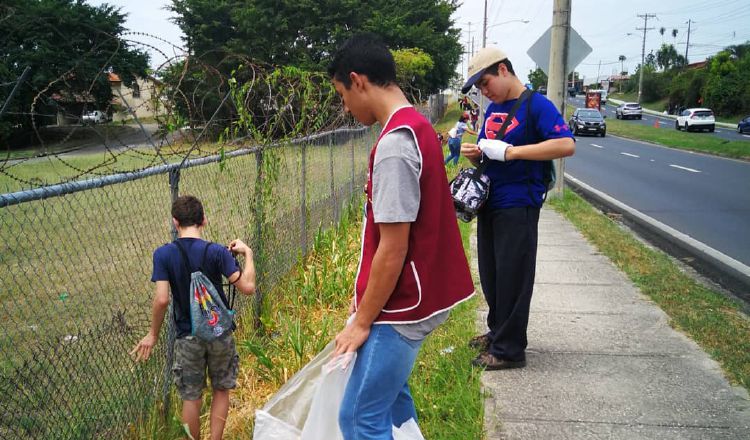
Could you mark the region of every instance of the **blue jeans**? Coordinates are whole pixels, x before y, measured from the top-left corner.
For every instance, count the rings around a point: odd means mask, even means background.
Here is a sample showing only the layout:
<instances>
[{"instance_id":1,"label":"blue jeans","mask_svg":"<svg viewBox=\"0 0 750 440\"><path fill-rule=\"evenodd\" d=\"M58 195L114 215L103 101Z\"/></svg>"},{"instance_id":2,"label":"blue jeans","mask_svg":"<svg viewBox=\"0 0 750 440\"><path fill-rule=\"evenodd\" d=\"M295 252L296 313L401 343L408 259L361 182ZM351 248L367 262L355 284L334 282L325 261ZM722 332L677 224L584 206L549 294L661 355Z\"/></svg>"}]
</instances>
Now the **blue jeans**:
<instances>
[{"instance_id":1,"label":"blue jeans","mask_svg":"<svg viewBox=\"0 0 750 440\"><path fill-rule=\"evenodd\" d=\"M452 160L453 160L454 165L457 164L460 156L461 140L460 138L449 138L448 145L450 153L448 157L446 158L444 163L447 164Z\"/></svg>"},{"instance_id":2,"label":"blue jeans","mask_svg":"<svg viewBox=\"0 0 750 440\"><path fill-rule=\"evenodd\" d=\"M408 339L401 335L388 324L372 325L368 339L358 350L357 358L342 401L339 416L339 425L345 440L392 440L392 425L400 426L411 418L417 419L415 408L407 383L422 342Z\"/></svg>"}]
</instances>

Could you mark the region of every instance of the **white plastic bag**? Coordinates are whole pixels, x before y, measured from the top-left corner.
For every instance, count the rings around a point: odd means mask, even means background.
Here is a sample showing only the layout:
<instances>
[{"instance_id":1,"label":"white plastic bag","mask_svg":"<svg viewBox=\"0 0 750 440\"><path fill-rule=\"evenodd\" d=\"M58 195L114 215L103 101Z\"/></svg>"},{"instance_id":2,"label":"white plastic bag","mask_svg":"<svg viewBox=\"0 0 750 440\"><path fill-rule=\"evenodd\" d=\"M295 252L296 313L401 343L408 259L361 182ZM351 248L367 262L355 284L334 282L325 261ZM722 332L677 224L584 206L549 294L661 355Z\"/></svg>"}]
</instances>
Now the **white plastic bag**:
<instances>
[{"instance_id":1,"label":"white plastic bag","mask_svg":"<svg viewBox=\"0 0 750 440\"><path fill-rule=\"evenodd\" d=\"M334 342L331 342L314 358L304 367L285 383L261 410L257 410L253 440L303 440L302 434L305 429L316 434L327 428L335 428L335 432L318 438L327 438L333 440L341 438L337 423L339 406L350 374L353 366L355 353L350 353L331 359L334 349ZM327 422L309 418L310 414L321 414L324 408L312 408L313 402L325 406L326 411L336 411L324 415L333 419ZM350 361L347 370L324 368L328 364L340 366L343 359L348 357ZM327 394L328 387L333 392L338 389L339 395ZM325 394L327 399L322 398Z\"/></svg>"},{"instance_id":2,"label":"white plastic bag","mask_svg":"<svg viewBox=\"0 0 750 440\"><path fill-rule=\"evenodd\" d=\"M343 437L338 426L338 415L341 402L356 359L356 353L347 353L330 359L335 347L332 341L313 359L295 375L287 381L262 409L256 411L253 440L342 440ZM393 427L393 440L424 440L415 419L411 419L399 427Z\"/></svg>"}]
</instances>

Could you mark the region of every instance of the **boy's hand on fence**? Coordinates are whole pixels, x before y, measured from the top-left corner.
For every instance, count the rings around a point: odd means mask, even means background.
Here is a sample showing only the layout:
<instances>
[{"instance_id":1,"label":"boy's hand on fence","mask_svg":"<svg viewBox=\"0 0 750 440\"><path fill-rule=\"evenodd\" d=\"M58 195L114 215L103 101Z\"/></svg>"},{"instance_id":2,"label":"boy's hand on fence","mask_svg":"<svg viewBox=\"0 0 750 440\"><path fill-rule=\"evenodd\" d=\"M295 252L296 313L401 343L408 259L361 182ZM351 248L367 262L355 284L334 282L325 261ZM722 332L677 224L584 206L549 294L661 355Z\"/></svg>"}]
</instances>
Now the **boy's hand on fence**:
<instances>
[{"instance_id":1,"label":"boy's hand on fence","mask_svg":"<svg viewBox=\"0 0 750 440\"><path fill-rule=\"evenodd\" d=\"M253 254L252 249L242 241L238 239L236 239L229 243L228 247L229 251L235 254L241 254L248 258L252 258Z\"/></svg>"},{"instance_id":2,"label":"boy's hand on fence","mask_svg":"<svg viewBox=\"0 0 750 440\"><path fill-rule=\"evenodd\" d=\"M157 338L150 333L149 333L138 343L130 353L131 356L135 355L135 361L146 361L150 356L152 349L156 344Z\"/></svg>"}]
</instances>

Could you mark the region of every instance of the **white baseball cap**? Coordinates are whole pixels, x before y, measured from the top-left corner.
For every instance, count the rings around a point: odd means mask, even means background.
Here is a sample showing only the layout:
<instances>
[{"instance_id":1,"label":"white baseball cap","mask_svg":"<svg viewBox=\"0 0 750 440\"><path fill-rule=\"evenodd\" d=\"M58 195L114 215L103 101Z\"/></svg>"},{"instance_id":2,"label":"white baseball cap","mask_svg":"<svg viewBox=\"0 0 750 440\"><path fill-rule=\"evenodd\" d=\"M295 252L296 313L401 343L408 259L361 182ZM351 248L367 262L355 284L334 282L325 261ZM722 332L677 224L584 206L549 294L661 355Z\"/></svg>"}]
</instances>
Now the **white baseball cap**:
<instances>
[{"instance_id":1,"label":"white baseball cap","mask_svg":"<svg viewBox=\"0 0 750 440\"><path fill-rule=\"evenodd\" d=\"M507 59L507 55L501 50L495 47L486 47L481 49L471 58L468 69L468 79L460 91L465 95L484 73L487 68L500 61Z\"/></svg>"}]
</instances>

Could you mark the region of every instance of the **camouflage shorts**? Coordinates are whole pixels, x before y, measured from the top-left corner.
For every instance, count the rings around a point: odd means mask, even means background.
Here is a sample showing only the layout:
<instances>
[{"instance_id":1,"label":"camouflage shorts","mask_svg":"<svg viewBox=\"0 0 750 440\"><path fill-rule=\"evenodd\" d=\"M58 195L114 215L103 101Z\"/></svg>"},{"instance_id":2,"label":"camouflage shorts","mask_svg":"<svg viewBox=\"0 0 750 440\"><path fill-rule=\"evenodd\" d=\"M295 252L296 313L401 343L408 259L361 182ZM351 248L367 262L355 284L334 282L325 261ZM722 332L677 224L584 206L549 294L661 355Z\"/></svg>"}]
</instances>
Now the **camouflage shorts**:
<instances>
[{"instance_id":1,"label":"camouflage shorts","mask_svg":"<svg viewBox=\"0 0 750 440\"><path fill-rule=\"evenodd\" d=\"M206 369L211 380L212 388L216 390L226 390L235 388L238 371L239 358L236 350L234 336L230 333L210 343L202 341L193 336L186 336L175 341L175 358L173 366L174 381L182 400L199 400L206 385Z\"/></svg>"}]
</instances>

